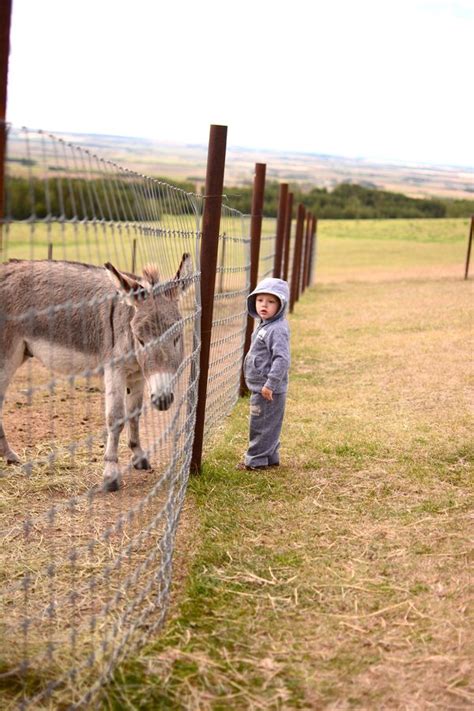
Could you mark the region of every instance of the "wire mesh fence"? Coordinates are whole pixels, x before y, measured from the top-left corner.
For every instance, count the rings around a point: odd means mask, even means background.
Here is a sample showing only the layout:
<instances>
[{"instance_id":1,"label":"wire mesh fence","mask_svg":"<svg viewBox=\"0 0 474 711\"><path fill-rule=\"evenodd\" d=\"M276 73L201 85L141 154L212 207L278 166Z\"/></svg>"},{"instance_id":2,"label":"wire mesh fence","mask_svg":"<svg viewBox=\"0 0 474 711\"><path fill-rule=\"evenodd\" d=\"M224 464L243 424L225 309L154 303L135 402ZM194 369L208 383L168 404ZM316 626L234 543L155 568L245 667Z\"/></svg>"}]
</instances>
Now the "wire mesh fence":
<instances>
[{"instance_id":1,"label":"wire mesh fence","mask_svg":"<svg viewBox=\"0 0 474 711\"><path fill-rule=\"evenodd\" d=\"M0 485L2 493L0 516L2 585L0 607L0 678L12 708L74 708L89 704L120 660L155 636L164 622L170 590L173 553L193 455L199 394L202 303L201 228L205 198L107 161L62 137L39 131L9 127L0 231ZM248 320L246 302L251 280L251 217L222 204L217 249L215 284L204 418L198 420L207 448L238 400ZM277 220L264 217L259 245L258 280L271 275L274 271ZM287 279L306 279L303 263L294 266L295 244L290 222L283 260Z\"/></svg>"},{"instance_id":2,"label":"wire mesh fence","mask_svg":"<svg viewBox=\"0 0 474 711\"><path fill-rule=\"evenodd\" d=\"M263 220L262 227L262 231L260 243L258 277L259 280L273 275L275 253L276 235L276 218L267 218Z\"/></svg>"},{"instance_id":3,"label":"wire mesh fence","mask_svg":"<svg viewBox=\"0 0 474 711\"><path fill-rule=\"evenodd\" d=\"M202 197L125 169L63 139L43 132L10 128L7 145L5 211L1 226L0 305L0 404L4 407L0 428L2 570L0 675L13 707L40 709L53 705L73 707L88 703L121 659L155 635L163 623L170 586L174 543L188 479L196 408L200 339L200 255ZM223 206L206 417L207 438L231 410L238 396L249 266L248 218Z\"/></svg>"},{"instance_id":4,"label":"wire mesh fence","mask_svg":"<svg viewBox=\"0 0 474 711\"><path fill-rule=\"evenodd\" d=\"M221 232L218 245L217 289L215 293L210 351L204 434L205 439L209 439L212 432L216 431L233 408L239 396L240 376L242 364L244 339L247 317L246 302L249 286L250 260L249 217L223 204L221 212Z\"/></svg>"}]
</instances>

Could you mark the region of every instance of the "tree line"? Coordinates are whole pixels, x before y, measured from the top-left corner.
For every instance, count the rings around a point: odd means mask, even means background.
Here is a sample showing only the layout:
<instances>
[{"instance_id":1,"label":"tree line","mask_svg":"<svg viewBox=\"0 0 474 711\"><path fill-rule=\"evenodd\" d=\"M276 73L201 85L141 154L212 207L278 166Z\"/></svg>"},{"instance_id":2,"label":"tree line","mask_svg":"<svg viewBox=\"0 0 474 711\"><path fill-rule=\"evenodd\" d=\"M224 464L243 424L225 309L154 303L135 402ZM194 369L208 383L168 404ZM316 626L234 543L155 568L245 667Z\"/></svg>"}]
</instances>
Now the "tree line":
<instances>
[{"instance_id":1,"label":"tree line","mask_svg":"<svg viewBox=\"0 0 474 711\"><path fill-rule=\"evenodd\" d=\"M152 215L156 217L163 206L168 214L178 214L182 209L178 203L169 201L169 185L152 180L145 182L130 175L124 175L117 179L113 177L88 179L84 178L69 178L58 176L48 178L11 176L6 180L5 213L8 218L15 220L57 218L67 220L146 221Z\"/></svg>"},{"instance_id":2,"label":"tree line","mask_svg":"<svg viewBox=\"0 0 474 711\"><path fill-rule=\"evenodd\" d=\"M293 204L301 203L319 219L420 218L467 217L474 215L474 200L462 199L434 198L426 199L412 198L400 193L386 191L350 183L341 183L331 190L315 187L306 191L296 186L289 186L294 195ZM230 205L245 213L251 213L252 187L226 188L225 192ZM276 181L265 185L264 214L268 216L276 216L278 211L279 185Z\"/></svg>"},{"instance_id":3,"label":"tree line","mask_svg":"<svg viewBox=\"0 0 474 711\"><path fill-rule=\"evenodd\" d=\"M41 219L51 216L67 219L96 219L133 221L146 219L147 214L157 214L157 206L166 206L166 212L173 213L180 209L179 204L170 203L166 198L168 188L160 183L171 184L187 192L195 192L195 183L188 181L175 182L163 177L151 182L149 191L143 191L143 183L130 178L120 181L97 179L67 178L60 176L46 180L35 177L28 178L17 176L8 178L5 205L6 215L11 219L23 220L33 217ZM306 190L296 185L289 188L294 194L293 205L301 203L319 219L420 218L468 217L474 214L474 200L441 198L422 199L409 197L403 194L350 183L341 183L331 190L316 187ZM246 214L251 214L252 194L252 185L226 187L224 200L229 206ZM279 197L279 182L271 181L265 185L264 216L277 216Z\"/></svg>"}]
</instances>

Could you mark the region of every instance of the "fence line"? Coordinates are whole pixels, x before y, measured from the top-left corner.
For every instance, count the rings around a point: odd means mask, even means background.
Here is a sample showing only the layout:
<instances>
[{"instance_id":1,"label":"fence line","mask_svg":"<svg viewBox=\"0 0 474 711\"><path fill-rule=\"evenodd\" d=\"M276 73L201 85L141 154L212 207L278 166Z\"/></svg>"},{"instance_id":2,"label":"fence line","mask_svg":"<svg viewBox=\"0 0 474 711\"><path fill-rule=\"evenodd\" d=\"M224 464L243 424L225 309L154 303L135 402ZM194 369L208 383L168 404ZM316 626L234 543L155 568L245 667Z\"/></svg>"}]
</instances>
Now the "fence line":
<instances>
[{"instance_id":1,"label":"fence line","mask_svg":"<svg viewBox=\"0 0 474 711\"><path fill-rule=\"evenodd\" d=\"M125 169L59 137L43 132L9 127L5 168L6 200L2 217L3 259L19 260L0 264L0 361L10 365L0 373L0 402L4 410L5 439L0 421L0 454L11 461L22 460L16 468L3 466L1 482L5 504L0 521L3 569L7 571L0 611L3 641L0 675L14 705L33 709L49 703L73 707L89 702L120 660L150 640L163 625L170 586L174 545L193 456L201 370L204 278L216 288L213 293L202 441L206 447L238 399L247 323L246 298L251 282L251 239L262 230L252 279L272 274L277 230L286 238L280 264L303 280L314 252L307 240L303 263L291 237L291 201L283 226L262 218L261 205L249 217L219 202L215 266L208 274L201 259L207 226L201 222L212 192L204 197ZM104 465L108 484L111 469L123 483L116 493L105 493L101 485ZM157 397L142 396L143 378ZM5 386L19 361L24 361L5 392ZM129 437L118 436L125 426Z\"/></svg>"}]
</instances>

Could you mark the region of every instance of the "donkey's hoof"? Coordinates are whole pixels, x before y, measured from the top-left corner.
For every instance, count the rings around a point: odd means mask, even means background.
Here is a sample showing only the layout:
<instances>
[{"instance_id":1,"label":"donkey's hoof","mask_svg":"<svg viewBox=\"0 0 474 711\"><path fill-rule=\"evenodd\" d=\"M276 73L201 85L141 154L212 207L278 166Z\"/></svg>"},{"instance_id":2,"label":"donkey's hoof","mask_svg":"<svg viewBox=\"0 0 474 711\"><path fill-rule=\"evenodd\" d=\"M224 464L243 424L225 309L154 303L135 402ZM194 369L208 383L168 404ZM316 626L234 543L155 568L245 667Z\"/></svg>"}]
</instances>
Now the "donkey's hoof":
<instances>
[{"instance_id":1,"label":"donkey's hoof","mask_svg":"<svg viewBox=\"0 0 474 711\"><path fill-rule=\"evenodd\" d=\"M112 479L114 480L110 480L104 481L103 488L105 492L113 492L118 491L120 487L118 479Z\"/></svg>"},{"instance_id":2,"label":"donkey's hoof","mask_svg":"<svg viewBox=\"0 0 474 711\"><path fill-rule=\"evenodd\" d=\"M138 470L150 470L151 468L149 461L146 456L144 456L137 458L133 458L132 461L133 467Z\"/></svg>"},{"instance_id":3,"label":"donkey's hoof","mask_svg":"<svg viewBox=\"0 0 474 711\"><path fill-rule=\"evenodd\" d=\"M1 452L1 456L5 458L7 465L17 465L21 464L21 461L19 457L15 451L9 448L6 449L8 450Z\"/></svg>"},{"instance_id":4,"label":"donkey's hoof","mask_svg":"<svg viewBox=\"0 0 474 711\"><path fill-rule=\"evenodd\" d=\"M21 460L15 455L13 456L8 456L6 460L8 466L9 465L19 465L21 464Z\"/></svg>"}]
</instances>

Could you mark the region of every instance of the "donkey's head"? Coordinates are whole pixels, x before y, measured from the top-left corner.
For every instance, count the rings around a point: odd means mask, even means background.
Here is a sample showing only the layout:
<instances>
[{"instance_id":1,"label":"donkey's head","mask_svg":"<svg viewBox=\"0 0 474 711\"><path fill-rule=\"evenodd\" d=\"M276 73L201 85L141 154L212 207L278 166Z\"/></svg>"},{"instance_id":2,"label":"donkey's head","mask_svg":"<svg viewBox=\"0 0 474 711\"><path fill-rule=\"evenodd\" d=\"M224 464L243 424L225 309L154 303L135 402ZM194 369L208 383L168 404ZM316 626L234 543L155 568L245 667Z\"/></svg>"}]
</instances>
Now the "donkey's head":
<instances>
[{"instance_id":1,"label":"donkey's head","mask_svg":"<svg viewBox=\"0 0 474 711\"><path fill-rule=\"evenodd\" d=\"M181 314L178 306L179 296L187 289L191 282L189 277L192 270L190 255L184 254L175 277L170 281L161 283L155 266L146 266L143 270L143 278L139 281L131 275L119 271L109 263L105 264L109 276L116 287L125 294L126 300L135 309L130 324L135 344L135 355L149 388L152 403L158 410L167 410L173 401L173 387L176 373L184 358L183 327Z\"/></svg>"}]
</instances>

